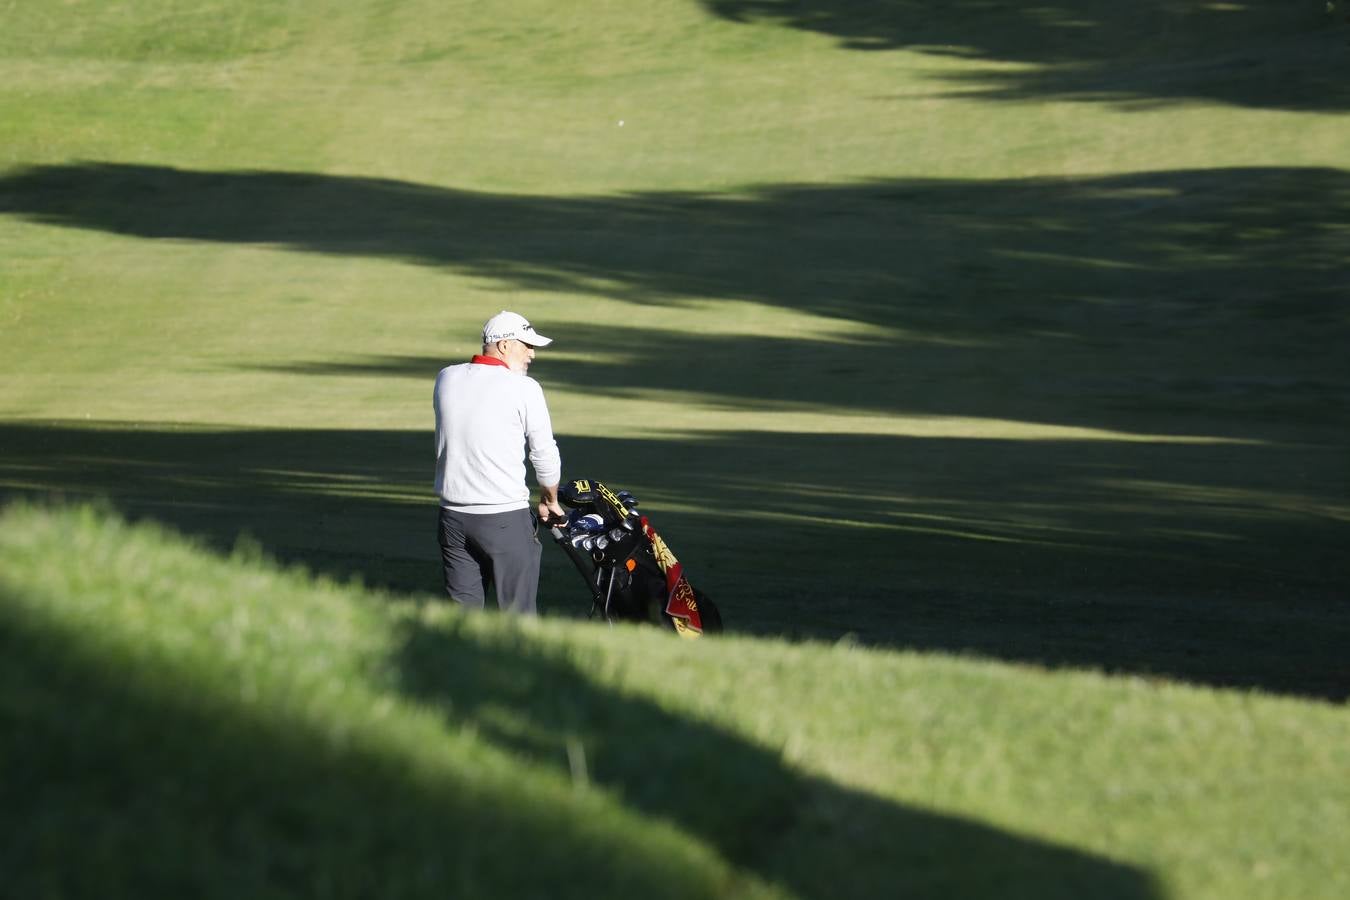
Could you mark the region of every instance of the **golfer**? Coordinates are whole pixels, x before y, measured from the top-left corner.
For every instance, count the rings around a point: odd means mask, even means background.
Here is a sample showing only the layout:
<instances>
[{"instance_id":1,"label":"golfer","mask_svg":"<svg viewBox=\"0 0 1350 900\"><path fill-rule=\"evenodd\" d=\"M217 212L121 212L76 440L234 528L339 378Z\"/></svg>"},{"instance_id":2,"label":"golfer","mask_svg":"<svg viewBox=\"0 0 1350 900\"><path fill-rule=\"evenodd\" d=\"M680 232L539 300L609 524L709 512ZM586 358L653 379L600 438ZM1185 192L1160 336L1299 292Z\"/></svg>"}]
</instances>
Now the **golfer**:
<instances>
[{"instance_id":1,"label":"golfer","mask_svg":"<svg viewBox=\"0 0 1350 900\"><path fill-rule=\"evenodd\" d=\"M546 520L563 514L556 495L562 468L542 388L527 372L537 349L553 341L537 333L522 315L504 310L483 325L482 352L466 363L449 366L438 372L433 395L436 429L436 487L440 500L438 539L442 555L445 589L451 598L468 608L483 609L489 582L494 586L498 605L505 612L535 615L541 549L524 466L526 450L540 491L537 516Z\"/></svg>"}]
</instances>

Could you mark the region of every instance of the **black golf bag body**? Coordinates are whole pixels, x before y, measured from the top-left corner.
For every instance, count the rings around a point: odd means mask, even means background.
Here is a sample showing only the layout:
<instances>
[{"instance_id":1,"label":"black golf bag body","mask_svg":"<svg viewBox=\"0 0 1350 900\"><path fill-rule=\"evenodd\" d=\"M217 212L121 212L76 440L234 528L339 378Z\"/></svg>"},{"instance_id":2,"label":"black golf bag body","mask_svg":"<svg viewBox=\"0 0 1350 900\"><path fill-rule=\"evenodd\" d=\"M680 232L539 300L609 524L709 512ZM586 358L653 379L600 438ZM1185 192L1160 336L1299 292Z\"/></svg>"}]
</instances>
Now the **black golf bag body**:
<instances>
[{"instance_id":1,"label":"black golf bag body","mask_svg":"<svg viewBox=\"0 0 1350 900\"><path fill-rule=\"evenodd\" d=\"M601 613L607 621L647 622L674 630L679 636L692 638L722 630L720 611L700 590L693 588L684 574L683 567L638 508L637 500L627 491L612 492L604 483L591 479L576 479L561 486L558 499L570 510L564 521L549 523L555 542L566 552L589 587L592 598L591 616Z\"/></svg>"}]
</instances>

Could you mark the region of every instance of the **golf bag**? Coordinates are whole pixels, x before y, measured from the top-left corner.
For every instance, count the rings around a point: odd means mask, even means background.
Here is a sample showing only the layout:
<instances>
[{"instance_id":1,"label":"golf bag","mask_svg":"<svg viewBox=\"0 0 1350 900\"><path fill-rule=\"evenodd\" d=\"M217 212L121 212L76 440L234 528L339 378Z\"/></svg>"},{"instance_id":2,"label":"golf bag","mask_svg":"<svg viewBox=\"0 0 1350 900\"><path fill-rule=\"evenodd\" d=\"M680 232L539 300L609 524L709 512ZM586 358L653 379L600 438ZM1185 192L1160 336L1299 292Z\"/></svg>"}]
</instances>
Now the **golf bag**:
<instances>
[{"instance_id":1,"label":"golf bag","mask_svg":"<svg viewBox=\"0 0 1350 900\"><path fill-rule=\"evenodd\" d=\"M561 486L558 499L570 510L565 519L548 522L555 542L566 552L589 587L592 597L591 616L601 612L607 621L649 622L672 630L683 637L695 638L705 633L721 632L722 626L719 609L703 592L692 587L684 574L683 567L638 508L637 500L627 491L614 492L598 480L578 479Z\"/></svg>"}]
</instances>

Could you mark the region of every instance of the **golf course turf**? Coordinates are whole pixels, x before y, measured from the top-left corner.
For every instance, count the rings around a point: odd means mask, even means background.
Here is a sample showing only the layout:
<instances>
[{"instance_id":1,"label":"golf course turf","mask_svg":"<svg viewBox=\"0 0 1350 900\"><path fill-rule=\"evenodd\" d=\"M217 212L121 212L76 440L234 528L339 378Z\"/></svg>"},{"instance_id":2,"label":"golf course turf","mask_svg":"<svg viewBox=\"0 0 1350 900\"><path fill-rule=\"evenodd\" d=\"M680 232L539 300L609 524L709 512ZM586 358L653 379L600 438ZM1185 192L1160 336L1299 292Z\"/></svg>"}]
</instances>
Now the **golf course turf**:
<instances>
[{"instance_id":1,"label":"golf course turf","mask_svg":"<svg viewBox=\"0 0 1350 900\"><path fill-rule=\"evenodd\" d=\"M1350 894L1342 849L1350 840L1350 562L1350 281L1350 28L1341 2L685 0L503 3L21 0L0 10L0 841L0 894L28 897L476 896L1333 898ZM439 368L472 355L484 319L515 308L556 340L533 363L554 418L566 474L629 489L726 620L726 636L694 643L586 620L589 597L565 557L545 546L538 622L463 616L442 597L433 528L431 382Z\"/></svg>"}]
</instances>

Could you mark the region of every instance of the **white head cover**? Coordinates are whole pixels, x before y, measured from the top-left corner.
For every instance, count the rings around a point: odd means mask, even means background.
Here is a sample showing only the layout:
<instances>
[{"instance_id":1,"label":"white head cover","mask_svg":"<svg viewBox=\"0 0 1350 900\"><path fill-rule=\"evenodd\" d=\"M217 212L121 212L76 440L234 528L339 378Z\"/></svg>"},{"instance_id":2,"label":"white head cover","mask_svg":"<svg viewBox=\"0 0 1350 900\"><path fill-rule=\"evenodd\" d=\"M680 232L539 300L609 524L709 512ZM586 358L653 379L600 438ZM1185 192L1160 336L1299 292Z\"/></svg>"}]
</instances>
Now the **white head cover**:
<instances>
[{"instance_id":1,"label":"white head cover","mask_svg":"<svg viewBox=\"0 0 1350 900\"><path fill-rule=\"evenodd\" d=\"M501 340L515 339L534 347L542 347L552 343L552 339L538 334L524 317L516 313L503 310L486 322L483 329L483 344L491 344Z\"/></svg>"}]
</instances>

